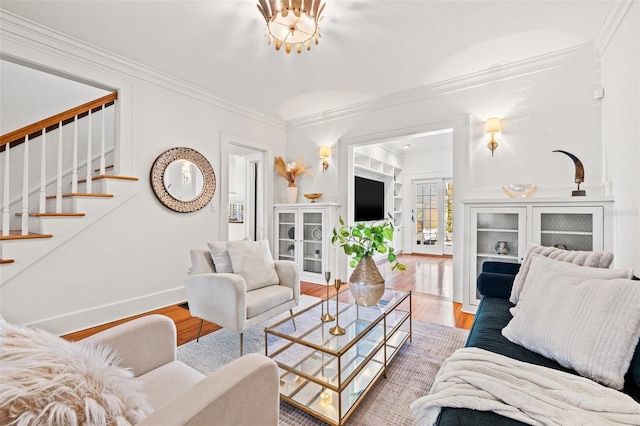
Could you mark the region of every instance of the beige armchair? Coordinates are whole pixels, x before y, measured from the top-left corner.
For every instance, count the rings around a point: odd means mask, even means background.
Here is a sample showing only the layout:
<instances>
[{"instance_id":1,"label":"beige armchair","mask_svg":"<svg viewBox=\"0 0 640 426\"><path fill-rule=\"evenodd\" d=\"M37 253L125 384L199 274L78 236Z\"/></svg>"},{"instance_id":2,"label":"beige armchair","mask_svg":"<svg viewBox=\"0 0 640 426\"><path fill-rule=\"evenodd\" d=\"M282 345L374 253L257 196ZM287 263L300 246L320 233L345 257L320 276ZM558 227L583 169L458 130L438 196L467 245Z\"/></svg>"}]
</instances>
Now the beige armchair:
<instances>
[{"instance_id":1,"label":"beige armchair","mask_svg":"<svg viewBox=\"0 0 640 426\"><path fill-rule=\"evenodd\" d=\"M209 321L240 334L240 355L243 355L243 332L288 310L293 315L292 309L298 305L300 296L300 284L298 268L296 262L280 260L274 261L276 272L279 279L278 284L272 285L251 290L247 290L247 284L242 276L232 273L218 273L212 259L210 251L204 247L190 250L192 266L192 273L186 278L185 285L190 314L201 319L198 339L200 335L203 320Z\"/></svg>"},{"instance_id":2,"label":"beige armchair","mask_svg":"<svg viewBox=\"0 0 640 426\"><path fill-rule=\"evenodd\" d=\"M137 424L158 426L167 425L277 425L279 413L279 387L278 368L274 361L261 354L249 354L234 361L207 376L176 360L176 329L172 319L162 315L149 315L128 322L88 337L85 342L105 343L116 349L122 360L121 365L132 369L134 375L144 382L144 391L150 398L154 412Z\"/></svg>"}]
</instances>

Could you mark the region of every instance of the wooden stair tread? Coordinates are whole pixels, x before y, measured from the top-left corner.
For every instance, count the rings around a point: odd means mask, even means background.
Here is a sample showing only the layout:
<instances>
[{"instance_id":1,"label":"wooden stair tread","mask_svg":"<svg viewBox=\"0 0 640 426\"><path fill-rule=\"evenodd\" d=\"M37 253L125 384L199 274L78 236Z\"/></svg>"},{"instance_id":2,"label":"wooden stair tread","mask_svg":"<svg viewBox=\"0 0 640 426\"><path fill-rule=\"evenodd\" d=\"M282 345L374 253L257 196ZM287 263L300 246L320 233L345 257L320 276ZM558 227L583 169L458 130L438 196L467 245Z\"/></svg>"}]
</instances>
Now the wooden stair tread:
<instances>
[{"instance_id":1,"label":"wooden stair tread","mask_svg":"<svg viewBox=\"0 0 640 426\"><path fill-rule=\"evenodd\" d=\"M14 263L14 260L12 259L0 259L0 264L7 264Z\"/></svg>"},{"instance_id":2,"label":"wooden stair tread","mask_svg":"<svg viewBox=\"0 0 640 426\"><path fill-rule=\"evenodd\" d=\"M54 236L51 234L45 234L29 233L26 235L22 235L20 230L10 230L8 236L0 235L0 240L9 240L32 239L51 238Z\"/></svg>"},{"instance_id":3,"label":"wooden stair tread","mask_svg":"<svg viewBox=\"0 0 640 426\"><path fill-rule=\"evenodd\" d=\"M107 165L106 167L105 165L105 170L109 169L113 169L114 167L114 165ZM100 172L100 171L99 167L98 169L95 169L94 172Z\"/></svg>"},{"instance_id":4,"label":"wooden stair tread","mask_svg":"<svg viewBox=\"0 0 640 426\"><path fill-rule=\"evenodd\" d=\"M84 217L86 213L29 213L28 216L33 217ZM16 216L21 216L24 214L22 213L16 213Z\"/></svg>"},{"instance_id":5,"label":"wooden stair tread","mask_svg":"<svg viewBox=\"0 0 640 426\"><path fill-rule=\"evenodd\" d=\"M105 198L112 198L115 196L112 194L106 194L84 193L68 193L66 194L62 194L63 199L64 198L69 197L86 197ZM46 199L55 199L57 195L50 195L52 196L47 196Z\"/></svg>"},{"instance_id":6,"label":"wooden stair tread","mask_svg":"<svg viewBox=\"0 0 640 426\"><path fill-rule=\"evenodd\" d=\"M125 176L113 175L97 175L99 176L92 177L92 181L103 179L125 180L134 181L140 180L136 177ZM78 180L78 183L85 183L87 179L80 179L82 180Z\"/></svg>"}]
</instances>

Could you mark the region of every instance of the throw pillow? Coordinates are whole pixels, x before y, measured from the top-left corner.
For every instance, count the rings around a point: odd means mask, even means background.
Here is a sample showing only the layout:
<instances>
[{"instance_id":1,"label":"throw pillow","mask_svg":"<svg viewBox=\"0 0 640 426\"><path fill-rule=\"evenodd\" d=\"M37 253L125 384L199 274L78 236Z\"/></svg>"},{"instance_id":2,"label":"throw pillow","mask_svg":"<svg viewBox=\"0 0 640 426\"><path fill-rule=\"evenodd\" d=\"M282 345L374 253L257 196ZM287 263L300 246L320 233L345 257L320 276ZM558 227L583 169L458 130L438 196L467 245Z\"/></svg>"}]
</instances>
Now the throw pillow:
<instances>
[{"instance_id":1,"label":"throw pillow","mask_svg":"<svg viewBox=\"0 0 640 426\"><path fill-rule=\"evenodd\" d=\"M613 254L608 252L598 251L572 251L549 247L542 246L531 242L527 248L522 264L514 280L511 293L510 300L513 304L517 304L523 286L530 267L532 254L537 254L554 259L579 265L602 268L608 268L611 264L613 260Z\"/></svg>"},{"instance_id":2,"label":"throw pillow","mask_svg":"<svg viewBox=\"0 0 640 426\"><path fill-rule=\"evenodd\" d=\"M604 280L622 278L630 279L633 275L631 269L617 269L599 268L583 266L556 260L537 254L533 254L530 259L539 258L543 259L536 263L537 267L544 268L544 270L560 274L566 273L572 276L579 277L587 279L591 278ZM529 270L522 287L519 297L518 304L510 309L511 314L515 316L523 299L527 297L528 289L532 286L534 286L537 279L535 272L536 267L530 262Z\"/></svg>"},{"instance_id":3,"label":"throw pillow","mask_svg":"<svg viewBox=\"0 0 640 426\"><path fill-rule=\"evenodd\" d=\"M231 260L228 253L227 246L225 241L208 241L207 244L209 248L217 273L232 273L234 272L232 267ZM246 236L243 240L244 242L250 240L250 237Z\"/></svg>"},{"instance_id":4,"label":"throw pillow","mask_svg":"<svg viewBox=\"0 0 640 426\"><path fill-rule=\"evenodd\" d=\"M280 283L276 271L274 262L267 239L259 241L231 241L227 242L227 248L234 273L241 275L245 280L248 291Z\"/></svg>"},{"instance_id":5,"label":"throw pillow","mask_svg":"<svg viewBox=\"0 0 640 426\"><path fill-rule=\"evenodd\" d=\"M512 342L554 360L588 378L616 389L622 389L625 375L640 337L640 284L628 279L609 279L585 278L569 272L562 273L548 269L548 263L553 261L540 257L534 257L531 262L532 284L527 286L526 296L520 300L518 312L502 331L502 335Z\"/></svg>"},{"instance_id":6,"label":"throw pillow","mask_svg":"<svg viewBox=\"0 0 640 426\"><path fill-rule=\"evenodd\" d=\"M118 356L106 346L67 341L46 331L7 323L4 319L0 318L0 384L0 424L10 425L25 424L53 424L76 425L84 424L105 425L123 425L136 424L152 412L152 408L142 390L143 382L134 378L130 371L117 366Z\"/></svg>"}]
</instances>

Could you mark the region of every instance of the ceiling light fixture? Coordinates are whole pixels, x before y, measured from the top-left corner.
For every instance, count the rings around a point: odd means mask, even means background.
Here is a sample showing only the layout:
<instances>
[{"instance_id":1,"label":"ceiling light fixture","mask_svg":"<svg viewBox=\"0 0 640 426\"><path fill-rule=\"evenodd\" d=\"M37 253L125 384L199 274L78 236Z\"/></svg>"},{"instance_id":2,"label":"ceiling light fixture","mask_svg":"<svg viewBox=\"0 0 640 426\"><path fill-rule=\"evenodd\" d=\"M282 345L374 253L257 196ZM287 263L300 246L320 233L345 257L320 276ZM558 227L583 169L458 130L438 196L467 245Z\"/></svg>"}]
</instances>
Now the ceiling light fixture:
<instances>
[{"instance_id":1,"label":"ceiling light fixture","mask_svg":"<svg viewBox=\"0 0 640 426\"><path fill-rule=\"evenodd\" d=\"M403 143L402 148L407 149L412 145L410 144L404 144Z\"/></svg>"},{"instance_id":2,"label":"ceiling light fixture","mask_svg":"<svg viewBox=\"0 0 640 426\"><path fill-rule=\"evenodd\" d=\"M268 44L275 40L275 48L279 51L284 43L286 54L290 53L292 46L295 46L297 53L301 52L303 44L310 51L312 39L316 46L320 37L318 23L322 18L322 13L326 4L321 4L323 0L268 0L259 0L258 8L266 21Z\"/></svg>"}]
</instances>

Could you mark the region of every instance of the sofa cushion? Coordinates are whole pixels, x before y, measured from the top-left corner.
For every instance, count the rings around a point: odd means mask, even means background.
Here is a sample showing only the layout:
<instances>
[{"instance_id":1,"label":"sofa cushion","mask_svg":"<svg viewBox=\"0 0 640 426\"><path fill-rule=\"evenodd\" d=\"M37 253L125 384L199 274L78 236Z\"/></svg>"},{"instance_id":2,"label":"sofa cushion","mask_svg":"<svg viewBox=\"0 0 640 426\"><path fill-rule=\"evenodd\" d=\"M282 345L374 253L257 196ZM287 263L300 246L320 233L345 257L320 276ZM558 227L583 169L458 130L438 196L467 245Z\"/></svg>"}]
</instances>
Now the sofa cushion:
<instances>
[{"instance_id":1,"label":"sofa cushion","mask_svg":"<svg viewBox=\"0 0 640 426\"><path fill-rule=\"evenodd\" d=\"M245 279L247 291L253 290L270 285L278 284L279 280L275 267L272 255L267 240L253 241L227 241L227 247L234 273L241 275Z\"/></svg>"},{"instance_id":2,"label":"sofa cushion","mask_svg":"<svg viewBox=\"0 0 640 426\"><path fill-rule=\"evenodd\" d=\"M592 269L556 261L542 257L533 257L526 286L518 305L518 311L502 332L507 339L537 353L556 360L565 367L574 369L584 376L615 389L622 389L624 385L624 376L628 369L640 336L640 285L629 279L591 279L578 275L577 270Z\"/></svg>"},{"instance_id":3,"label":"sofa cushion","mask_svg":"<svg viewBox=\"0 0 640 426\"><path fill-rule=\"evenodd\" d=\"M155 411L159 410L171 401L188 390L196 383L205 378L205 375L179 361L174 361L163 365L138 377L144 382L144 388L151 401L151 403Z\"/></svg>"},{"instance_id":4,"label":"sofa cushion","mask_svg":"<svg viewBox=\"0 0 640 426\"><path fill-rule=\"evenodd\" d=\"M133 377L131 371L118 366L118 356L108 346L79 342L69 342L44 330L9 324L0 317L0 402L0 424L47 424L48 420L55 419L54 424L113 424L124 425L137 423L153 410L143 390L143 382Z\"/></svg>"},{"instance_id":5,"label":"sofa cushion","mask_svg":"<svg viewBox=\"0 0 640 426\"><path fill-rule=\"evenodd\" d=\"M227 245L227 241L208 241L207 243L213 262L215 266L215 271L219 273L234 273L233 268L231 260L228 252ZM241 241L250 241L250 237L248 236Z\"/></svg>"},{"instance_id":6,"label":"sofa cushion","mask_svg":"<svg viewBox=\"0 0 640 426\"><path fill-rule=\"evenodd\" d=\"M274 285L247 292L246 299L246 312L247 318L252 318L272 308L287 302L293 299L293 290L289 287L278 285Z\"/></svg>"},{"instance_id":7,"label":"sofa cushion","mask_svg":"<svg viewBox=\"0 0 640 426\"><path fill-rule=\"evenodd\" d=\"M532 255L536 254L562 261L571 263L582 266L587 266L601 268L608 268L611 264L613 260L613 254L608 252L598 251L572 251L549 247L542 246L531 242L527 248L522 264L514 280L510 301L515 304L517 303L530 267ZM633 275L629 272L629 278Z\"/></svg>"}]
</instances>

